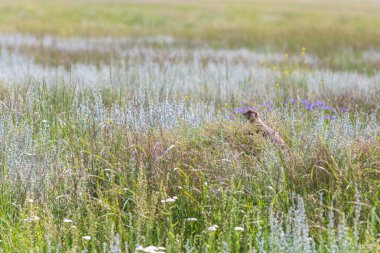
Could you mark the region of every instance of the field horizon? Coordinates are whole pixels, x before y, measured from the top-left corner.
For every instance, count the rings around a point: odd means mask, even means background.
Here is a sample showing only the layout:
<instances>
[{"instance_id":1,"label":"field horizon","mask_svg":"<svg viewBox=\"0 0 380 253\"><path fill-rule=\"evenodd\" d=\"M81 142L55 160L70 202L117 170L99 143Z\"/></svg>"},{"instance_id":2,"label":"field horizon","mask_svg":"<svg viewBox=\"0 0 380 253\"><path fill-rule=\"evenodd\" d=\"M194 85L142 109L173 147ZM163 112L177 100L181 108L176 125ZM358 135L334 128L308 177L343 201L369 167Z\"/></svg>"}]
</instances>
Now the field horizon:
<instances>
[{"instance_id":1,"label":"field horizon","mask_svg":"<svg viewBox=\"0 0 380 253\"><path fill-rule=\"evenodd\" d=\"M0 4L0 31L10 33L22 33L38 35L50 35L66 37L79 35L92 37L105 36L163 36L168 35L196 42L205 42L217 47L246 47L254 49L266 49L293 52L297 52L300 48L305 47L312 53L325 56L338 50L366 50L371 49L378 50L380 43L380 32L379 1L375 0L355 1L288 0L284 1L272 0L268 1L254 0L247 0L235 1L230 0L220 1L209 0L205 1L173 1L169 0L149 1L128 1L112 0L102 1L82 0L78 1L42 0L18 0L9 2L2 0Z\"/></svg>"}]
</instances>

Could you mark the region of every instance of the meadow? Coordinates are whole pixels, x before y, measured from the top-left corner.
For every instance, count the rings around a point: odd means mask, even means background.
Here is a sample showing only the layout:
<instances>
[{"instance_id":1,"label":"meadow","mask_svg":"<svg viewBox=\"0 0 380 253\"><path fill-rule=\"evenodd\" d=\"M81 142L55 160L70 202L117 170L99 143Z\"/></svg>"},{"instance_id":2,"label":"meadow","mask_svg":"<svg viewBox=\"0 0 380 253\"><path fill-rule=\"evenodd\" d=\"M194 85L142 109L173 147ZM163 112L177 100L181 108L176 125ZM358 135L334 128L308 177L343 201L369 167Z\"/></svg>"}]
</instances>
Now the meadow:
<instances>
[{"instance_id":1,"label":"meadow","mask_svg":"<svg viewBox=\"0 0 380 253\"><path fill-rule=\"evenodd\" d=\"M380 87L380 17L376 14L380 7L377 1L332 1L228 1L119 1L87 0L71 1L0 1L0 179L0 252L380 252L380 118L379 109ZM250 107L257 109L264 121L279 132L287 146L285 153L260 135L248 134L253 129L238 112Z\"/></svg>"}]
</instances>

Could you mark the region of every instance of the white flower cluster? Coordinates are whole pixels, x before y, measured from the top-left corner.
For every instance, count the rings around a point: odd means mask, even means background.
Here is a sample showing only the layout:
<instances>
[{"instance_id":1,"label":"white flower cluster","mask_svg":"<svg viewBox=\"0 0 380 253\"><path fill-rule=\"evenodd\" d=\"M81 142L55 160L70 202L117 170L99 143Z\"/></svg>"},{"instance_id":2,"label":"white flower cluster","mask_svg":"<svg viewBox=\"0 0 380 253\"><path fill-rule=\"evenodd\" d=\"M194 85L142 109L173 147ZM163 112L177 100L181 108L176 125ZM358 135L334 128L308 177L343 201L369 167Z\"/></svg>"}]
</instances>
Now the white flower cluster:
<instances>
[{"instance_id":1,"label":"white flower cluster","mask_svg":"<svg viewBox=\"0 0 380 253\"><path fill-rule=\"evenodd\" d=\"M140 252L153 253L164 253L166 249L165 247L157 246L159 247L155 246L150 246L144 247L140 245L138 247L137 245L136 251Z\"/></svg>"},{"instance_id":2,"label":"white flower cluster","mask_svg":"<svg viewBox=\"0 0 380 253\"><path fill-rule=\"evenodd\" d=\"M161 203L174 203L177 199L177 198L175 195L174 197L170 197L166 199L162 200L161 199Z\"/></svg>"}]
</instances>

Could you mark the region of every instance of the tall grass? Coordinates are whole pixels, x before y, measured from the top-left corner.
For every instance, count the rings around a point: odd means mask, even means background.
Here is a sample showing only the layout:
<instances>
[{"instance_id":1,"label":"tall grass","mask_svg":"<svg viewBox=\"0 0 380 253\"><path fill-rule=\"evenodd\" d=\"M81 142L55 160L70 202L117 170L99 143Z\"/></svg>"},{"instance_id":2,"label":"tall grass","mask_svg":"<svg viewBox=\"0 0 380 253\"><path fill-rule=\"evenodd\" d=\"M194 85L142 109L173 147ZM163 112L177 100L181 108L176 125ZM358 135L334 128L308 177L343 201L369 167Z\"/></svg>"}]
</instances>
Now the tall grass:
<instances>
[{"instance_id":1,"label":"tall grass","mask_svg":"<svg viewBox=\"0 0 380 253\"><path fill-rule=\"evenodd\" d=\"M379 73L369 76L352 72L334 72L327 70L310 70L299 66L286 73L290 65L276 65L276 69L250 62L253 52L228 50L222 52L211 50L184 49L173 60L169 50L152 47L148 49L142 48L133 56L104 63L92 59L87 63L77 63L68 68L61 65L40 63L14 48L1 50L0 131L0 248L5 252L134 252L138 250L176 252L378 252L380 226L379 189ZM260 136L249 133L251 127L238 115L233 113L233 107L242 106L256 106L266 122L279 131L288 146L285 153ZM136 49L126 47L126 53Z\"/></svg>"}]
</instances>

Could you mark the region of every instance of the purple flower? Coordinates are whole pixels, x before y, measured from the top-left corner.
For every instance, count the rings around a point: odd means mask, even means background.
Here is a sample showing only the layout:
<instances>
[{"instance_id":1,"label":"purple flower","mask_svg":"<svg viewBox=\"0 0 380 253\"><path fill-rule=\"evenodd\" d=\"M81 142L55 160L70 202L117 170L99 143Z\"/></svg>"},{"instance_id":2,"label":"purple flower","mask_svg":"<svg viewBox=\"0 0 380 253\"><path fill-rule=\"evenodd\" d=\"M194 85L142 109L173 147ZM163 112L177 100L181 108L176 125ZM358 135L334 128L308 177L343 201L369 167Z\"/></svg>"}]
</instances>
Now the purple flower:
<instances>
[{"instance_id":1,"label":"purple flower","mask_svg":"<svg viewBox=\"0 0 380 253\"><path fill-rule=\"evenodd\" d=\"M262 107L267 107L267 111L272 111L273 109L273 105L271 101L268 101L264 103L263 102Z\"/></svg>"},{"instance_id":2,"label":"purple flower","mask_svg":"<svg viewBox=\"0 0 380 253\"><path fill-rule=\"evenodd\" d=\"M228 116L229 120L233 120L231 121L235 120L235 118L231 113L227 113L227 118Z\"/></svg>"},{"instance_id":3,"label":"purple flower","mask_svg":"<svg viewBox=\"0 0 380 253\"><path fill-rule=\"evenodd\" d=\"M332 111L333 113L334 109L334 108L330 106L326 105L324 105L320 107L320 109L325 110Z\"/></svg>"},{"instance_id":4,"label":"purple flower","mask_svg":"<svg viewBox=\"0 0 380 253\"><path fill-rule=\"evenodd\" d=\"M249 110L254 110L254 108L249 106L248 107L244 107L236 108L234 110L235 113L240 113L240 114L244 113Z\"/></svg>"},{"instance_id":5,"label":"purple flower","mask_svg":"<svg viewBox=\"0 0 380 253\"><path fill-rule=\"evenodd\" d=\"M294 106L296 102L294 98L292 97L287 99L286 98L285 105L290 105Z\"/></svg>"},{"instance_id":6,"label":"purple flower","mask_svg":"<svg viewBox=\"0 0 380 253\"><path fill-rule=\"evenodd\" d=\"M334 108L328 105L327 105L323 102L319 100L317 100L314 102L309 102L308 100L304 99L302 99L301 102L305 107L305 109L309 111L312 110L327 110L333 112L334 112Z\"/></svg>"},{"instance_id":7,"label":"purple flower","mask_svg":"<svg viewBox=\"0 0 380 253\"><path fill-rule=\"evenodd\" d=\"M322 101L318 100L317 99L314 103L315 106L317 107L321 107L325 105Z\"/></svg>"},{"instance_id":8,"label":"purple flower","mask_svg":"<svg viewBox=\"0 0 380 253\"><path fill-rule=\"evenodd\" d=\"M264 103L263 106L266 107L273 105L272 104L272 102L270 101L268 101Z\"/></svg>"},{"instance_id":9,"label":"purple flower","mask_svg":"<svg viewBox=\"0 0 380 253\"><path fill-rule=\"evenodd\" d=\"M348 109L344 107L340 107L339 106L338 111L344 113L348 111Z\"/></svg>"},{"instance_id":10,"label":"purple flower","mask_svg":"<svg viewBox=\"0 0 380 253\"><path fill-rule=\"evenodd\" d=\"M324 115L324 119L331 120L335 120L336 118L336 116L332 115Z\"/></svg>"}]
</instances>

